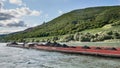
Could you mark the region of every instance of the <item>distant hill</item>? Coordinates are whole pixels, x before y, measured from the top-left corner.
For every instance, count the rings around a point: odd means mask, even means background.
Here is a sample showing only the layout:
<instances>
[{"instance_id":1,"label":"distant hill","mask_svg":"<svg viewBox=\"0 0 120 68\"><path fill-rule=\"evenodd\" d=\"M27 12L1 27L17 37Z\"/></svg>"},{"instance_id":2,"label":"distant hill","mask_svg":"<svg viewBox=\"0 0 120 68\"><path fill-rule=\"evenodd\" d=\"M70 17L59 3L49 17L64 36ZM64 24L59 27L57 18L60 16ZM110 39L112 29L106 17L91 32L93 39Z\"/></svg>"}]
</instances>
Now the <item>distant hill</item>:
<instances>
[{"instance_id":1,"label":"distant hill","mask_svg":"<svg viewBox=\"0 0 120 68\"><path fill-rule=\"evenodd\" d=\"M120 25L120 6L104 6L100 7L93 7L82 9L73 10L73 11L66 13L48 22L44 22L42 25L39 25L35 27L29 28L23 31L7 35L8 36L4 37L7 40L17 40L25 38L41 37L56 36L70 34L75 34L77 32L83 32L89 30L98 28L102 28L104 26L109 24L115 26L113 27Z\"/></svg>"},{"instance_id":2,"label":"distant hill","mask_svg":"<svg viewBox=\"0 0 120 68\"><path fill-rule=\"evenodd\" d=\"M0 34L1 38L3 36L6 36L6 34Z\"/></svg>"}]
</instances>

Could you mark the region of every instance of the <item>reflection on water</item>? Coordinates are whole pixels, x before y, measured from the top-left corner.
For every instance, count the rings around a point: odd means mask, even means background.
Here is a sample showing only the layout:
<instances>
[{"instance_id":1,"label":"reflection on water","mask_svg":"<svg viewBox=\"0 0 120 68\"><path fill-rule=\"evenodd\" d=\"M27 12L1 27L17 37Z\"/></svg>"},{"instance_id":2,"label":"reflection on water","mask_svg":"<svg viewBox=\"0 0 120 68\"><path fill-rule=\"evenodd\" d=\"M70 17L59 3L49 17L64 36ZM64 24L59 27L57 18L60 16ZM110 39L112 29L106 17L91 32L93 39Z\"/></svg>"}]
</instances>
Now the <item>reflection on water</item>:
<instances>
[{"instance_id":1,"label":"reflection on water","mask_svg":"<svg viewBox=\"0 0 120 68\"><path fill-rule=\"evenodd\" d=\"M30 49L24 49L18 48L6 47L4 43L1 43L0 46L0 68L119 68L120 66L120 59L115 59L105 58L101 58L90 56L79 55L63 54L65 53L52 52L42 51Z\"/></svg>"}]
</instances>

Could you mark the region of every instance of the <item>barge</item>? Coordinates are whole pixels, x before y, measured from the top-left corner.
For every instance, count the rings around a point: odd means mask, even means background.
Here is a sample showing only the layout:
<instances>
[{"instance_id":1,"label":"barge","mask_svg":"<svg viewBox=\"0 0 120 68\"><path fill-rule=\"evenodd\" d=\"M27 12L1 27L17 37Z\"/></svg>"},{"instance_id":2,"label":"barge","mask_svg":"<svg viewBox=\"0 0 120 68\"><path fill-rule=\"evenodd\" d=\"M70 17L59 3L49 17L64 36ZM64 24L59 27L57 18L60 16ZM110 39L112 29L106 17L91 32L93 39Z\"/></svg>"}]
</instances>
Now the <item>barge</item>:
<instances>
[{"instance_id":1,"label":"barge","mask_svg":"<svg viewBox=\"0 0 120 68\"><path fill-rule=\"evenodd\" d=\"M48 42L50 43L42 44L28 44L26 45L22 44L24 45L14 44L7 44L7 46L13 47L26 48L30 48L39 50L52 51L60 52L64 53L77 54L91 55L96 56L111 57L116 58L120 58L120 48L110 47L101 47L89 46L91 47L87 46L67 46L66 44L52 43Z\"/></svg>"}]
</instances>

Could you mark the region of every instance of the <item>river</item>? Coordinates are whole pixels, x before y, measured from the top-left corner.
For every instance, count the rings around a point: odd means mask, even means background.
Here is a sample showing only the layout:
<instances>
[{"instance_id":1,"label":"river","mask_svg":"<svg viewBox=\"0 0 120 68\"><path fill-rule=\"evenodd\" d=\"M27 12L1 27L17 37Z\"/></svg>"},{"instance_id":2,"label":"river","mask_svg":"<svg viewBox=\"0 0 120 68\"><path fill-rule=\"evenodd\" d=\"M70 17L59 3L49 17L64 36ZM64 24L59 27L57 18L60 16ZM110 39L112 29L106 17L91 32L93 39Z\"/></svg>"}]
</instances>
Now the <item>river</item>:
<instances>
[{"instance_id":1,"label":"river","mask_svg":"<svg viewBox=\"0 0 120 68\"><path fill-rule=\"evenodd\" d=\"M120 68L120 59L105 58L101 57L88 56L82 55L64 54L66 53L51 52L43 51L31 49L24 49L20 48L8 47L4 46L7 44L5 43L0 43L0 68Z\"/></svg>"}]
</instances>

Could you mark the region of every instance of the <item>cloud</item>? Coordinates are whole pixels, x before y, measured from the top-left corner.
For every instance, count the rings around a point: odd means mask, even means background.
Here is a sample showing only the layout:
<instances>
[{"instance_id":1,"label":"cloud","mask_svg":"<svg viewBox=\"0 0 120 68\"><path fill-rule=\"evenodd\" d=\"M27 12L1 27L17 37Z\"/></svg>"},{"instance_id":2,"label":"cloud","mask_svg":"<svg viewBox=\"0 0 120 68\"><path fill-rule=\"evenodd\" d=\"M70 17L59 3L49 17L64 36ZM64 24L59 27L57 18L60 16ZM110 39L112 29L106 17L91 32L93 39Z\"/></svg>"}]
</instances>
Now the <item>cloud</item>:
<instances>
[{"instance_id":1,"label":"cloud","mask_svg":"<svg viewBox=\"0 0 120 68\"><path fill-rule=\"evenodd\" d=\"M11 20L6 20L0 21L0 27L26 27L27 26L24 22L24 21L17 19L9 19ZM5 23L4 24L4 22L5 22Z\"/></svg>"},{"instance_id":2,"label":"cloud","mask_svg":"<svg viewBox=\"0 0 120 68\"><path fill-rule=\"evenodd\" d=\"M32 11L30 15L39 16L42 12L34 10L35 11Z\"/></svg>"},{"instance_id":3,"label":"cloud","mask_svg":"<svg viewBox=\"0 0 120 68\"><path fill-rule=\"evenodd\" d=\"M25 29L27 27L17 27L19 28L14 27L10 28L11 27L1 28L0 26L1 31L0 29L0 34L9 34L9 33L21 31Z\"/></svg>"},{"instance_id":4,"label":"cloud","mask_svg":"<svg viewBox=\"0 0 120 68\"><path fill-rule=\"evenodd\" d=\"M28 26L24 20L23 22L23 18L27 16L37 16L41 15L41 11L33 10L31 10L28 6L27 8L25 2L24 4L22 0L0 0L0 34L7 34L13 32L20 31L26 29ZM16 6L16 8L12 9L9 8L9 9L6 8L4 9L5 6L3 5L7 5L3 3L8 3L17 5Z\"/></svg>"},{"instance_id":5,"label":"cloud","mask_svg":"<svg viewBox=\"0 0 120 68\"><path fill-rule=\"evenodd\" d=\"M3 7L4 5L3 2L5 1L1 0L0 1L0 12Z\"/></svg>"},{"instance_id":6,"label":"cloud","mask_svg":"<svg viewBox=\"0 0 120 68\"><path fill-rule=\"evenodd\" d=\"M7 30L0 30L0 34L8 34L12 32L13 31ZM14 30L14 32L15 32L15 31Z\"/></svg>"},{"instance_id":7,"label":"cloud","mask_svg":"<svg viewBox=\"0 0 120 68\"><path fill-rule=\"evenodd\" d=\"M23 0L9 0L10 3L13 4L21 6L24 5L22 1Z\"/></svg>"},{"instance_id":8,"label":"cloud","mask_svg":"<svg viewBox=\"0 0 120 68\"><path fill-rule=\"evenodd\" d=\"M4 24L0 23L0 27L4 26L2 25Z\"/></svg>"},{"instance_id":9,"label":"cloud","mask_svg":"<svg viewBox=\"0 0 120 68\"><path fill-rule=\"evenodd\" d=\"M4 4L3 5L4 0L0 0L0 13L10 14L11 15L16 17L20 17L18 18L25 16L39 16L41 13L41 11L32 10L29 8L25 6L21 6L20 8L10 9L6 9L2 8ZM9 0L11 4L12 3L21 4L23 3L22 0Z\"/></svg>"},{"instance_id":10,"label":"cloud","mask_svg":"<svg viewBox=\"0 0 120 68\"><path fill-rule=\"evenodd\" d=\"M13 32L17 32L16 31L4 30L0 30L0 34L8 34Z\"/></svg>"},{"instance_id":11,"label":"cloud","mask_svg":"<svg viewBox=\"0 0 120 68\"><path fill-rule=\"evenodd\" d=\"M63 14L63 11L59 10L58 11L59 14Z\"/></svg>"},{"instance_id":12,"label":"cloud","mask_svg":"<svg viewBox=\"0 0 120 68\"><path fill-rule=\"evenodd\" d=\"M13 9L5 10L7 9L2 9L1 12L10 14L16 17L31 16L38 16L42 13L40 11L32 10L31 10L27 7L22 7L20 8Z\"/></svg>"},{"instance_id":13,"label":"cloud","mask_svg":"<svg viewBox=\"0 0 120 68\"><path fill-rule=\"evenodd\" d=\"M6 13L0 13L0 20L7 20L13 18L14 18L14 16Z\"/></svg>"},{"instance_id":14,"label":"cloud","mask_svg":"<svg viewBox=\"0 0 120 68\"><path fill-rule=\"evenodd\" d=\"M2 8L3 6L2 2L3 3L4 2L0 1L0 8L1 6L0 11L0 27L23 27L28 26L24 23L25 22L21 20L23 17L28 16L39 16L41 13L41 11L31 10L31 9L27 7L23 7L12 9L6 9Z\"/></svg>"},{"instance_id":15,"label":"cloud","mask_svg":"<svg viewBox=\"0 0 120 68\"><path fill-rule=\"evenodd\" d=\"M5 26L12 27L14 26L15 27L26 27L26 23L25 25L24 21L19 21L17 22L9 23Z\"/></svg>"}]
</instances>

